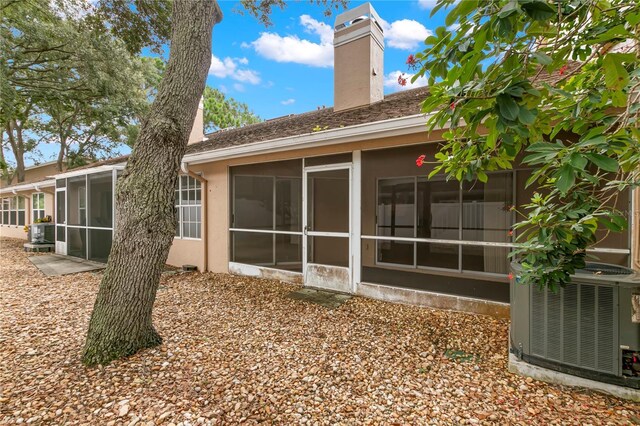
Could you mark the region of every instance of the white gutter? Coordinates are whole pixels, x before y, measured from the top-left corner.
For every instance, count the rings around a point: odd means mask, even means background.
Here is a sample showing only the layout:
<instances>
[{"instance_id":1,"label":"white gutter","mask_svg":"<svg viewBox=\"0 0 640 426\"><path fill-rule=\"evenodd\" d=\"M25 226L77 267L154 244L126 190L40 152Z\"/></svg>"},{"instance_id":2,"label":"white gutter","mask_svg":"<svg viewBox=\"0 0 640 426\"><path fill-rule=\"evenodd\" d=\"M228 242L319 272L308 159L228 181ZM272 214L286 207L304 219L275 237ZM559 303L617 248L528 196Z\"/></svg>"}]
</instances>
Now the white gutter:
<instances>
[{"instance_id":1,"label":"white gutter","mask_svg":"<svg viewBox=\"0 0 640 426\"><path fill-rule=\"evenodd\" d=\"M39 188L42 187L55 186L55 180L45 180L47 181L42 181L35 183L22 184L0 189L0 193L11 193L15 194L20 191L24 191L35 190L39 191Z\"/></svg>"},{"instance_id":2,"label":"white gutter","mask_svg":"<svg viewBox=\"0 0 640 426\"><path fill-rule=\"evenodd\" d=\"M424 114L415 115L368 123L332 129L293 136L245 144L185 155L182 163L196 164L233 158L300 149L304 148L326 146L384 137L403 135L421 132L427 132L426 126L429 116Z\"/></svg>"},{"instance_id":3,"label":"white gutter","mask_svg":"<svg viewBox=\"0 0 640 426\"><path fill-rule=\"evenodd\" d=\"M79 176L109 171L123 169L126 163L125 162L114 165L107 165L81 169L58 174L49 177L57 179L74 177Z\"/></svg>"}]
</instances>

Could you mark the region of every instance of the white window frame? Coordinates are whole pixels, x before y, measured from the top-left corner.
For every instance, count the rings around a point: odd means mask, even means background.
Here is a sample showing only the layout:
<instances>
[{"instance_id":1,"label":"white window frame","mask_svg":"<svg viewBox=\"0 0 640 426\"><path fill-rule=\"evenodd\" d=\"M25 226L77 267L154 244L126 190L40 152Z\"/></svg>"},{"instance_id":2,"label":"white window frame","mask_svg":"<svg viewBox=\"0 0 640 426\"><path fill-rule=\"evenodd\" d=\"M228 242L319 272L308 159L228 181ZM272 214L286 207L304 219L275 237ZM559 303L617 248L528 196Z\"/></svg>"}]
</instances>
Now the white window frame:
<instances>
[{"instance_id":1,"label":"white window frame","mask_svg":"<svg viewBox=\"0 0 640 426\"><path fill-rule=\"evenodd\" d=\"M177 222L177 231L174 236L175 239L190 240L198 241L202 240L202 191L203 185L199 180L191 176L185 175L179 175L176 189L174 190L178 192L178 202L174 207L178 209ZM200 212L200 220L194 220L185 221L183 218L183 209L196 207ZM182 197L183 191L195 191L194 193L200 192L199 200L195 203L185 203ZM198 232L198 237L188 236L184 236L183 230L183 226L185 223L192 224L196 224ZM183 188L183 177L187 177L187 188ZM193 187L191 186L191 182L193 182ZM198 183L198 187L196 187L196 182Z\"/></svg>"},{"instance_id":2,"label":"white window frame","mask_svg":"<svg viewBox=\"0 0 640 426\"><path fill-rule=\"evenodd\" d=\"M46 215L44 206L45 200L45 194L42 192L37 192L32 194L31 198L32 214L31 220L33 224L36 219L44 218ZM40 198L42 201L43 208L34 208L34 200L36 206L40 206Z\"/></svg>"},{"instance_id":3,"label":"white window frame","mask_svg":"<svg viewBox=\"0 0 640 426\"><path fill-rule=\"evenodd\" d=\"M0 198L0 225L9 225L9 198L7 197L2 197L4 198ZM4 219L4 215L5 211L7 215L7 220L5 223Z\"/></svg>"},{"instance_id":4,"label":"white window frame","mask_svg":"<svg viewBox=\"0 0 640 426\"><path fill-rule=\"evenodd\" d=\"M27 201L25 197L21 196L16 196L16 204L15 202L16 208L16 225L19 226L26 226L27 222L26 211L27 211L26 204L27 206ZM20 212L24 213L23 214L23 223L20 223ZM20 208L20 200L24 201L23 202L23 206L24 207Z\"/></svg>"}]
</instances>

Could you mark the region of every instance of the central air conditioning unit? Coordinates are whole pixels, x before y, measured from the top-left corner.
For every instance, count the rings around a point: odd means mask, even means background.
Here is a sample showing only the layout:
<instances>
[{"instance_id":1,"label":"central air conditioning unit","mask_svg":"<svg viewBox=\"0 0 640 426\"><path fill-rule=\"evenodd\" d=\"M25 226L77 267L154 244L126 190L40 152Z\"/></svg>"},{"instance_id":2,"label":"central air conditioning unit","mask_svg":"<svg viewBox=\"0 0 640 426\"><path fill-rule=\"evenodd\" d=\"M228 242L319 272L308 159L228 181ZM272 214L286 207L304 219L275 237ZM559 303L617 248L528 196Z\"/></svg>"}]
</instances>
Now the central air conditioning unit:
<instances>
[{"instance_id":1,"label":"central air conditioning unit","mask_svg":"<svg viewBox=\"0 0 640 426\"><path fill-rule=\"evenodd\" d=\"M512 262L510 351L525 362L577 376L623 386L640 389L640 273L615 265L588 263L586 267L573 275L570 283L556 292L533 285L524 285L519 282L519 273L523 270L519 264Z\"/></svg>"},{"instance_id":2,"label":"central air conditioning unit","mask_svg":"<svg viewBox=\"0 0 640 426\"><path fill-rule=\"evenodd\" d=\"M55 244L55 225L52 223L34 223L29 226L28 237L28 241L33 244Z\"/></svg>"}]
</instances>

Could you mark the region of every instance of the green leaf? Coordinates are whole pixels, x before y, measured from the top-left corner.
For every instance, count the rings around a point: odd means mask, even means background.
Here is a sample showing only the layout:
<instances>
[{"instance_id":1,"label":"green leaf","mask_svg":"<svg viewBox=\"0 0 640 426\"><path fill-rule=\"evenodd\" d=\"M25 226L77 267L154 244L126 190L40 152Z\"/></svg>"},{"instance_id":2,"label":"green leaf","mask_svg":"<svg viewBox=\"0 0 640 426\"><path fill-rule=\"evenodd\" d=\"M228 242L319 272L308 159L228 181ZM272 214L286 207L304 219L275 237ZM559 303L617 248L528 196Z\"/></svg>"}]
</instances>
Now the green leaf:
<instances>
[{"instance_id":1,"label":"green leaf","mask_svg":"<svg viewBox=\"0 0 640 426\"><path fill-rule=\"evenodd\" d=\"M505 18L511 15L520 11L521 10L517 0L510 0L500 11L498 14L499 19L500 18ZM463 0L461 3L465 3Z\"/></svg>"},{"instance_id":2,"label":"green leaf","mask_svg":"<svg viewBox=\"0 0 640 426\"><path fill-rule=\"evenodd\" d=\"M534 123L536 118L537 112L538 111L533 110L529 110L523 106L521 106L519 110L519 114L518 118L521 123L526 125L530 125Z\"/></svg>"},{"instance_id":3,"label":"green leaf","mask_svg":"<svg viewBox=\"0 0 640 426\"><path fill-rule=\"evenodd\" d=\"M510 121L514 121L518 118L520 109L518 105L515 101L511 96L504 94L496 96L496 100L501 116Z\"/></svg>"},{"instance_id":4,"label":"green leaf","mask_svg":"<svg viewBox=\"0 0 640 426\"><path fill-rule=\"evenodd\" d=\"M540 0L535 0L528 3L523 3L521 6L525 13L530 16L533 20L542 21L547 20L553 17L557 13L546 1Z\"/></svg>"},{"instance_id":5,"label":"green leaf","mask_svg":"<svg viewBox=\"0 0 640 426\"><path fill-rule=\"evenodd\" d=\"M615 54L606 54L603 60L603 65L605 77L605 83L608 88L614 90L621 90L629 83L629 75L622 63L621 57Z\"/></svg>"},{"instance_id":6,"label":"green leaf","mask_svg":"<svg viewBox=\"0 0 640 426\"><path fill-rule=\"evenodd\" d=\"M565 164L560 168L556 182L557 187L563 194L567 193L569 189L573 187L575 183L575 175L573 167L571 165Z\"/></svg>"},{"instance_id":7,"label":"green leaf","mask_svg":"<svg viewBox=\"0 0 640 426\"><path fill-rule=\"evenodd\" d=\"M612 172L616 172L618 169L618 162L614 159L600 154L594 153L587 153L586 156L589 160L599 168L606 171Z\"/></svg>"},{"instance_id":8,"label":"green leaf","mask_svg":"<svg viewBox=\"0 0 640 426\"><path fill-rule=\"evenodd\" d=\"M572 153L570 156L570 164L577 169L584 170L588 162L587 158L579 153Z\"/></svg>"},{"instance_id":9,"label":"green leaf","mask_svg":"<svg viewBox=\"0 0 640 426\"><path fill-rule=\"evenodd\" d=\"M533 54L532 52L532 57L541 65L545 66L548 65L552 63L552 58L548 55L544 53L540 52L534 52Z\"/></svg>"}]
</instances>

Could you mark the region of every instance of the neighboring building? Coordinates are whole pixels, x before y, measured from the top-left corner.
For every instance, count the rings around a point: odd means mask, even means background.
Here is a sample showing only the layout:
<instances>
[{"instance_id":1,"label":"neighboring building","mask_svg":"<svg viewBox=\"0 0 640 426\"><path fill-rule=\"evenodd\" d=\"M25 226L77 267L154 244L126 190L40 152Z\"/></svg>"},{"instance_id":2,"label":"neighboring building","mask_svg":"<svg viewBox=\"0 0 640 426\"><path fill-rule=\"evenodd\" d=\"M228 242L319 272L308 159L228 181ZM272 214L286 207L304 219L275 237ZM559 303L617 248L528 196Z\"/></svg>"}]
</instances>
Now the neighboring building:
<instances>
[{"instance_id":1,"label":"neighboring building","mask_svg":"<svg viewBox=\"0 0 640 426\"><path fill-rule=\"evenodd\" d=\"M389 300L485 313L506 314L509 300L508 253L516 238L510 231L517 218L510 208L528 203L533 189L524 187L531 171L524 168L492 173L487 183L460 183L437 178L426 179L431 167L416 168L415 159L422 154L433 159L443 131L426 132L427 117L420 113L420 104L428 95L428 88L418 88L383 97L383 34L378 16L368 3L337 16L335 30L335 107L275 119L236 129L220 131L202 137L201 110L195 122L176 191L177 233L167 262L172 265L195 264L200 271L228 272L289 280L307 285ZM57 252L97 260L107 259L114 225L113 185L126 159L116 159L60 174L47 181L46 212L51 215L54 191L56 196ZM617 207L634 215L630 232L608 236L592 250L602 261L638 267L639 194L622 193ZM2 189L2 193L29 196L43 188L33 185L30 189L17 186ZM1 226L2 235L9 235L13 225Z\"/></svg>"},{"instance_id":2,"label":"neighboring building","mask_svg":"<svg viewBox=\"0 0 640 426\"><path fill-rule=\"evenodd\" d=\"M24 226L32 223L37 219L47 216L54 217L54 189L55 181L50 178L57 173L57 161L53 161L25 168L25 182L18 183L15 176L8 182L4 180L0 186L0 235L15 238L26 238Z\"/></svg>"}]
</instances>

